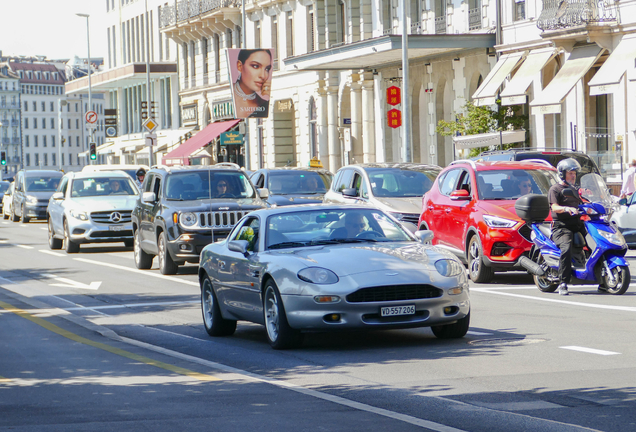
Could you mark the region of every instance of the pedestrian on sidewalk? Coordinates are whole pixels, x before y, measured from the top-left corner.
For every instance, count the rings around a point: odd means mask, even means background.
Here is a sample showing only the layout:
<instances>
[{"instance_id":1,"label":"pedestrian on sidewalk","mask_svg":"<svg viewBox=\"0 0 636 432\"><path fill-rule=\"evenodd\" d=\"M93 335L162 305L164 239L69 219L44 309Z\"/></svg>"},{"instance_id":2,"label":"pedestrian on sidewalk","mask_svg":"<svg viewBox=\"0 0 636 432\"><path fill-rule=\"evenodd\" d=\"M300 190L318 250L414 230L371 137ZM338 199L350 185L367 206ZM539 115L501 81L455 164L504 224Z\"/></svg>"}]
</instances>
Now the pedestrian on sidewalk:
<instances>
[{"instance_id":1,"label":"pedestrian on sidewalk","mask_svg":"<svg viewBox=\"0 0 636 432\"><path fill-rule=\"evenodd\" d=\"M627 197L633 194L636 190L636 159L633 159L629 167L625 172L623 176L623 184L620 193L620 198L622 199Z\"/></svg>"}]
</instances>

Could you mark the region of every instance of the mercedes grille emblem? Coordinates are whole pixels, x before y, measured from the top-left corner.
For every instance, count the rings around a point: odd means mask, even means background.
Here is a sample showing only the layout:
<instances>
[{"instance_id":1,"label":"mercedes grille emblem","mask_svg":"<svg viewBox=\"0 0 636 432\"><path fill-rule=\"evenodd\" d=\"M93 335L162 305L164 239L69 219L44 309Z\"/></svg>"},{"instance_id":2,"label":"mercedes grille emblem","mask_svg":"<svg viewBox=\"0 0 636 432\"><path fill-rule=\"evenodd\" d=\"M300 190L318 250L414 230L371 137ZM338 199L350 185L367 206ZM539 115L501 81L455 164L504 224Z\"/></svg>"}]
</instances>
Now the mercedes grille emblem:
<instances>
[{"instance_id":1,"label":"mercedes grille emblem","mask_svg":"<svg viewBox=\"0 0 636 432\"><path fill-rule=\"evenodd\" d=\"M112 212L110 216L110 221L114 223L117 223L121 221L121 214L118 212Z\"/></svg>"}]
</instances>

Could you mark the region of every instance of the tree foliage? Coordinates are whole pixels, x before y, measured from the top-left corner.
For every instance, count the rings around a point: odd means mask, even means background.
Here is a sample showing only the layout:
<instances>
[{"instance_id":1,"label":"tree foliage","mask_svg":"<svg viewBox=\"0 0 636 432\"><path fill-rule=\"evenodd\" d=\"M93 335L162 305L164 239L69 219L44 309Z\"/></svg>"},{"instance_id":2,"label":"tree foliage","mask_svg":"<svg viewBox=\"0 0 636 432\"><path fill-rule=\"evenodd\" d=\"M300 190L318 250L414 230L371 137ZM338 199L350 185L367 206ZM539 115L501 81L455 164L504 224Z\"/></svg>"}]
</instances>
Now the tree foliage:
<instances>
[{"instance_id":1,"label":"tree foliage","mask_svg":"<svg viewBox=\"0 0 636 432\"><path fill-rule=\"evenodd\" d=\"M477 106L473 103L469 101L462 107L465 113L457 117L455 121L451 122L443 120L438 121L436 132L443 136L471 135L494 132L503 131L511 129L520 129L526 124L528 117L520 113L521 105L507 106L502 106L500 100L496 100L497 108L498 109L494 110L487 106ZM487 147L471 149L469 157L473 157L488 149ZM504 145L504 148L511 148L516 144Z\"/></svg>"}]
</instances>

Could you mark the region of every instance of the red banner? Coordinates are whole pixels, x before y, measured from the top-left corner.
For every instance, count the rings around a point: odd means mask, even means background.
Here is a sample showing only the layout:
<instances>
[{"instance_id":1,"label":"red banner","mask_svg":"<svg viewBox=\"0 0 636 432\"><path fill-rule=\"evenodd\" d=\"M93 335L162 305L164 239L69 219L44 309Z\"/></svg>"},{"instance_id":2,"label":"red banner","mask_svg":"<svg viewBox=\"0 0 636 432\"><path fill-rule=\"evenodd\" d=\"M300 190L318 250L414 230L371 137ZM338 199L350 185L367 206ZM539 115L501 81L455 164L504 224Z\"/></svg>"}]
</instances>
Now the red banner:
<instances>
[{"instance_id":1,"label":"red banner","mask_svg":"<svg viewBox=\"0 0 636 432\"><path fill-rule=\"evenodd\" d=\"M390 86L392 87L387 88L387 102L388 104L393 106L397 105L401 103L401 91L399 87L395 86Z\"/></svg>"},{"instance_id":2,"label":"red banner","mask_svg":"<svg viewBox=\"0 0 636 432\"><path fill-rule=\"evenodd\" d=\"M388 111L388 126L392 128L397 128L401 126L402 122L401 115L401 111L397 109L392 109Z\"/></svg>"}]
</instances>

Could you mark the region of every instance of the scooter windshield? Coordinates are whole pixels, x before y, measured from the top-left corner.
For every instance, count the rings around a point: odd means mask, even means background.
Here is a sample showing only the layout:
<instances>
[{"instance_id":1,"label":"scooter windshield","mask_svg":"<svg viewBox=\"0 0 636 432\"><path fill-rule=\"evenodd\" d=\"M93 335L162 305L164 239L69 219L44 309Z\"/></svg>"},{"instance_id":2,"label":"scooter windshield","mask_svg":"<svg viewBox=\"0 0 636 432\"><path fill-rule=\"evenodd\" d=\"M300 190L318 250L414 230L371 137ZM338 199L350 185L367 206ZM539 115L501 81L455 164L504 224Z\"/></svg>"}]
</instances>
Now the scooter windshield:
<instances>
[{"instance_id":1,"label":"scooter windshield","mask_svg":"<svg viewBox=\"0 0 636 432\"><path fill-rule=\"evenodd\" d=\"M604 204L603 205L608 209L612 207L613 201L610 195L606 184L602 178L596 173L591 173L584 175L581 179L581 188L580 192L582 197L592 202Z\"/></svg>"}]
</instances>

